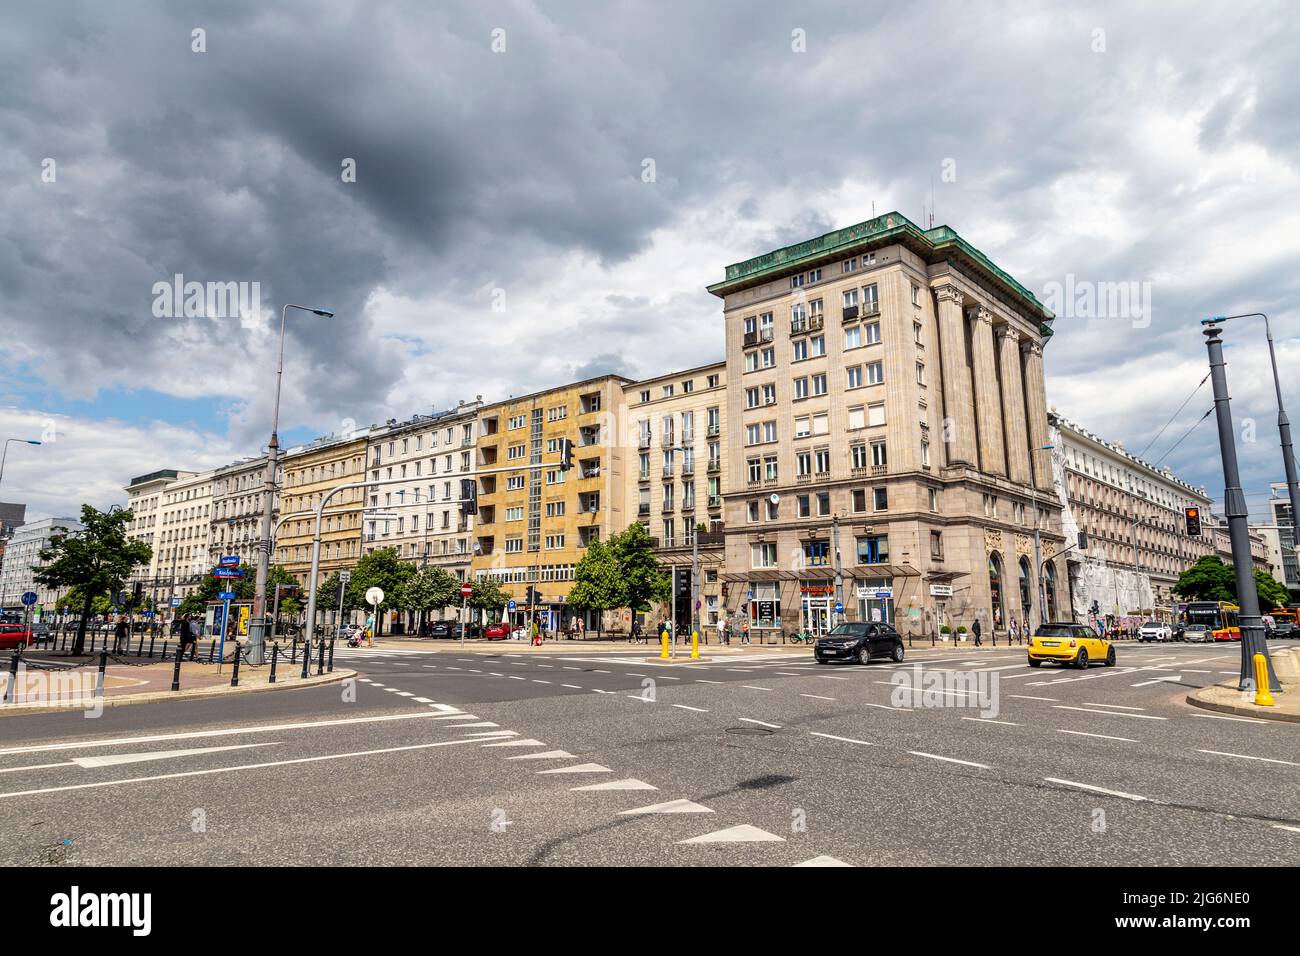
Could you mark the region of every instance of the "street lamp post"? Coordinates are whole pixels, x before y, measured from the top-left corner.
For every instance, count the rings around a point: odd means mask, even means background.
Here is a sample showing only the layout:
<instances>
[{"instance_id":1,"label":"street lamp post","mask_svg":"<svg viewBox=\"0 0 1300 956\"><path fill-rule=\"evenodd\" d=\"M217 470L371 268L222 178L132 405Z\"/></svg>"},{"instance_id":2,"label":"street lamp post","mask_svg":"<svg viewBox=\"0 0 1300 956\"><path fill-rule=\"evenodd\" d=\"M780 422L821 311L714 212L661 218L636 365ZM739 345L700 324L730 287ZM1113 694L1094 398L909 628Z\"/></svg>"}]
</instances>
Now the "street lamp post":
<instances>
[{"instance_id":1,"label":"street lamp post","mask_svg":"<svg viewBox=\"0 0 1300 956\"><path fill-rule=\"evenodd\" d=\"M9 444L13 442L25 443L33 445L39 445L43 443L38 440L11 438L5 439L3 453L0 453L0 482L3 478L4 464L7 457L7 452Z\"/></svg>"},{"instance_id":2,"label":"street lamp post","mask_svg":"<svg viewBox=\"0 0 1300 956\"><path fill-rule=\"evenodd\" d=\"M1246 690L1253 685L1253 662L1255 655L1262 654L1266 660L1270 690L1281 691L1268 653L1260 613L1249 540L1248 511L1241 485L1234 439L1220 328L1211 321L1205 331L1225 485L1225 515L1228 520L1238 601L1242 648L1239 681L1239 689Z\"/></svg>"},{"instance_id":3,"label":"street lamp post","mask_svg":"<svg viewBox=\"0 0 1300 956\"><path fill-rule=\"evenodd\" d=\"M1292 547L1300 551L1300 479L1298 479L1289 421L1283 402L1272 334L1267 315L1262 312L1227 316L1217 316L1202 320L1202 324L1215 329L1219 324L1233 319L1258 317L1264 320L1278 411L1278 426L1292 519Z\"/></svg>"},{"instance_id":4,"label":"street lamp post","mask_svg":"<svg viewBox=\"0 0 1300 956\"><path fill-rule=\"evenodd\" d=\"M269 572L272 519L277 490L277 474L279 457L278 424L282 382L286 318L288 309L296 309L327 318L334 316L331 311L287 303L282 309L272 433L269 441L266 479L264 485L264 505L261 521L252 616L249 625L249 641L246 659L249 664L259 665L263 663L266 622L266 607L265 590Z\"/></svg>"}]
</instances>

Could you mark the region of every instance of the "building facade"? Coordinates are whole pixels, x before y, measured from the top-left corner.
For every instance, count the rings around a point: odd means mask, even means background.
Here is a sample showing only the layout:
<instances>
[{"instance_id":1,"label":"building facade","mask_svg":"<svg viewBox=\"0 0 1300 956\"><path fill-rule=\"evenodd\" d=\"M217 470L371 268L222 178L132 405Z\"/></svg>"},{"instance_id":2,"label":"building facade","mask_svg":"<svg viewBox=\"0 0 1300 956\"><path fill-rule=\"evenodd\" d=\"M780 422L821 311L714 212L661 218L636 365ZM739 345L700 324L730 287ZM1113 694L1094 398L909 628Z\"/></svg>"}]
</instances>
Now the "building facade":
<instances>
[{"instance_id":1,"label":"building facade","mask_svg":"<svg viewBox=\"0 0 1300 956\"><path fill-rule=\"evenodd\" d=\"M152 599L154 607L163 607L173 598L184 599L200 585L209 569L209 544L212 516L213 471L180 475L166 482L162 488L156 510L157 522L155 527L153 551L145 593Z\"/></svg>"},{"instance_id":2,"label":"building facade","mask_svg":"<svg viewBox=\"0 0 1300 956\"><path fill-rule=\"evenodd\" d=\"M892 621L905 633L931 633L981 620L984 632L1005 630L1012 618L1036 619L1039 578L1033 544L1037 528L1044 558L1060 550L1059 505L1052 499L1042 355L1053 317L1032 294L947 227L924 230L893 213L728 267L724 280L708 288L724 302L729 427L733 435L725 509L727 610L757 630L824 630L836 620L839 600L846 618ZM1056 616L1064 593L1064 563L1047 558L1042 575L1047 617Z\"/></svg>"},{"instance_id":3,"label":"building facade","mask_svg":"<svg viewBox=\"0 0 1300 956\"><path fill-rule=\"evenodd\" d=\"M631 380L620 376L607 375L484 406L478 413L477 508L471 575L496 579L516 602L515 619L521 623L532 611L550 629L566 626L573 615L565 603L573 582L573 570L590 542L626 528L627 454L624 390ZM561 439L574 442L573 468L566 472L560 468ZM591 614L583 614L585 625L594 630L597 622ZM528 603L529 589L535 589L536 603Z\"/></svg>"},{"instance_id":4,"label":"building facade","mask_svg":"<svg viewBox=\"0 0 1300 956\"><path fill-rule=\"evenodd\" d=\"M1300 592L1300 556L1297 556L1295 526L1286 482L1277 482L1270 485L1269 506L1272 518L1271 524L1277 531L1277 555L1280 559L1281 575L1278 579L1294 592Z\"/></svg>"},{"instance_id":5,"label":"building facade","mask_svg":"<svg viewBox=\"0 0 1300 956\"><path fill-rule=\"evenodd\" d=\"M331 497L323 512L318 584L334 572L354 567L362 554L362 515L365 499L366 458L369 429L361 429L341 435L331 435L288 450L282 458L283 477L280 492L280 530L275 541L274 563L278 563L302 585L309 585L315 524L314 511L323 498L340 485L357 483L357 487L345 489Z\"/></svg>"},{"instance_id":6,"label":"building facade","mask_svg":"<svg viewBox=\"0 0 1300 956\"><path fill-rule=\"evenodd\" d=\"M268 456L263 456L241 460L214 471L212 479L212 507L207 559L208 568L214 567L223 556L238 556L242 566L252 567L256 564L266 497L265 485ZM283 460L281 460L279 480L283 479ZM279 514L278 505L273 511L273 521Z\"/></svg>"},{"instance_id":7,"label":"building facade","mask_svg":"<svg viewBox=\"0 0 1300 956\"><path fill-rule=\"evenodd\" d=\"M625 411L634 428L636 447L627 454L633 465L627 471L625 515L646 524L660 561L669 568L675 584L675 599L665 606L650 609L650 618L674 619L684 626L691 620L692 576L698 550L700 619L702 626L714 625L722 612L724 499L730 438L727 429L727 363L720 362L627 384L624 388Z\"/></svg>"},{"instance_id":8,"label":"building facade","mask_svg":"<svg viewBox=\"0 0 1300 956\"><path fill-rule=\"evenodd\" d=\"M197 472L172 469L162 469L131 479L125 488L127 495L127 508L133 514L127 530L127 535L150 546L152 553L150 561L137 567L128 578L127 585L131 589L138 583L145 592L156 599L159 586L154 573L157 566L157 555L161 540L160 525L163 500L169 483L194 476Z\"/></svg>"},{"instance_id":9,"label":"building facade","mask_svg":"<svg viewBox=\"0 0 1300 956\"><path fill-rule=\"evenodd\" d=\"M4 551L3 563L0 567L0 605L6 609L23 609L22 595L29 591L37 593L37 614L53 612L55 603L63 593L37 584L34 577L36 569L41 566L40 552L49 547L52 536L83 530L78 519L63 517L43 519L24 524L16 529L8 541Z\"/></svg>"}]
</instances>

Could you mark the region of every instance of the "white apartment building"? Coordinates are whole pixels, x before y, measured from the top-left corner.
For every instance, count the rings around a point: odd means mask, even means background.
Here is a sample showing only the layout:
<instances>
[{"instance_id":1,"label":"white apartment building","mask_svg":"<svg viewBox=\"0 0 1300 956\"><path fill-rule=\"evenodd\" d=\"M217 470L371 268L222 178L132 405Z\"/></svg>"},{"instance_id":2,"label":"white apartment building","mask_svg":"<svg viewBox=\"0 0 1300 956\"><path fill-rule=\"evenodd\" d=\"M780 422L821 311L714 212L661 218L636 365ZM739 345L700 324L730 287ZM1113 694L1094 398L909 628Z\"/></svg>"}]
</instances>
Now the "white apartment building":
<instances>
[{"instance_id":1,"label":"white apartment building","mask_svg":"<svg viewBox=\"0 0 1300 956\"><path fill-rule=\"evenodd\" d=\"M49 589L36 583L34 575L41 562L39 556L42 550L49 547L52 536L82 530L79 520L68 517L55 517L24 524L14 531L5 548L0 573L0 605L7 609L19 609L23 607L21 600L23 593L34 591L38 598L36 607L44 613L50 613L62 592Z\"/></svg>"},{"instance_id":2,"label":"white apartment building","mask_svg":"<svg viewBox=\"0 0 1300 956\"><path fill-rule=\"evenodd\" d=\"M161 508L165 490L170 482L193 476L196 472L173 469L162 469L131 479L125 488L127 495L127 508L133 515L127 529L128 535L149 545L156 556ZM138 566L125 583L130 587L139 582L152 595L154 559L148 563Z\"/></svg>"},{"instance_id":3,"label":"white apartment building","mask_svg":"<svg viewBox=\"0 0 1300 956\"><path fill-rule=\"evenodd\" d=\"M214 566L223 556L238 555L245 566L255 566L264 507L267 455L254 458L247 458L215 470L212 479L212 494L211 525L208 541L208 566ZM272 519L279 516L278 500Z\"/></svg>"},{"instance_id":4,"label":"white apartment building","mask_svg":"<svg viewBox=\"0 0 1300 956\"><path fill-rule=\"evenodd\" d=\"M210 568L208 547L212 514L213 471L198 473L187 473L167 482L160 491L154 535L153 554L146 593L154 599L155 607L160 607L171 597L185 598L200 585Z\"/></svg>"}]
</instances>

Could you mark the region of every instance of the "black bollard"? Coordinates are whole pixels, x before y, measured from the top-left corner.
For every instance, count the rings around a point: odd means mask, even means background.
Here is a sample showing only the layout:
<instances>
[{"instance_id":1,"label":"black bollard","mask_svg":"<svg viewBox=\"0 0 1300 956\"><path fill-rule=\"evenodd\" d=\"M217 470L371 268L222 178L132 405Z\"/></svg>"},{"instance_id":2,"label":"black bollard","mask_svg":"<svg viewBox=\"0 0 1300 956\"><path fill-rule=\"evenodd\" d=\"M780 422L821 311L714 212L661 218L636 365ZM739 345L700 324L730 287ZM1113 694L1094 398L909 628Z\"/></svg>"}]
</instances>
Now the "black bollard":
<instances>
[{"instance_id":1,"label":"black bollard","mask_svg":"<svg viewBox=\"0 0 1300 956\"><path fill-rule=\"evenodd\" d=\"M20 659L20 650L16 648L11 659L9 671L9 683L4 696L4 702L7 703L14 700L17 677Z\"/></svg>"},{"instance_id":2,"label":"black bollard","mask_svg":"<svg viewBox=\"0 0 1300 956\"><path fill-rule=\"evenodd\" d=\"M214 663L215 658L217 643L214 639L210 644L210 648L208 660L208 663Z\"/></svg>"},{"instance_id":3,"label":"black bollard","mask_svg":"<svg viewBox=\"0 0 1300 956\"><path fill-rule=\"evenodd\" d=\"M160 659L165 660L168 656L168 650L169 640L165 640L162 649L160 656Z\"/></svg>"},{"instance_id":4,"label":"black bollard","mask_svg":"<svg viewBox=\"0 0 1300 956\"><path fill-rule=\"evenodd\" d=\"M325 668L326 642L322 639L319 643L319 648L317 670L317 676L321 676L324 674Z\"/></svg>"},{"instance_id":5,"label":"black bollard","mask_svg":"<svg viewBox=\"0 0 1300 956\"><path fill-rule=\"evenodd\" d=\"M175 692L180 690L180 678L184 647L184 643L179 643L175 660L171 690Z\"/></svg>"},{"instance_id":6,"label":"black bollard","mask_svg":"<svg viewBox=\"0 0 1300 956\"><path fill-rule=\"evenodd\" d=\"M232 687L237 687L239 680L239 667L241 655L240 652L240 645L236 641L233 663L232 675L230 685Z\"/></svg>"},{"instance_id":7,"label":"black bollard","mask_svg":"<svg viewBox=\"0 0 1300 956\"><path fill-rule=\"evenodd\" d=\"M268 683L273 684L276 682L276 674L278 659L278 641L273 646L270 670L268 679Z\"/></svg>"},{"instance_id":8,"label":"black bollard","mask_svg":"<svg viewBox=\"0 0 1300 956\"><path fill-rule=\"evenodd\" d=\"M152 659L154 651L155 637L151 633L150 639L150 643L148 657Z\"/></svg>"},{"instance_id":9,"label":"black bollard","mask_svg":"<svg viewBox=\"0 0 1300 956\"><path fill-rule=\"evenodd\" d=\"M333 669L335 639L332 637L329 646L329 653L327 669L328 673L332 673Z\"/></svg>"},{"instance_id":10,"label":"black bollard","mask_svg":"<svg viewBox=\"0 0 1300 956\"><path fill-rule=\"evenodd\" d=\"M96 693L96 698L102 698L104 694L105 681L106 677L106 669L108 654L106 649L101 649L98 670L98 679Z\"/></svg>"},{"instance_id":11,"label":"black bollard","mask_svg":"<svg viewBox=\"0 0 1300 956\"><path fill-rule=\"evenodd\" d=\"M143 652L144 632L141 632L140 639L137 651L137 657L143 656Z\"/></svg>"},{"instance_id":12,"label":"black bollard","mask_svg":"<svg viewBox=\"0 0 1300 956\"><path fill-rule=\"evenodd\" d=\"M304 649L300 678L305 679L309 676L310 660L311 656L310 649L310 645L308 641L304 641Z\"/></svg>"}]
</instances>

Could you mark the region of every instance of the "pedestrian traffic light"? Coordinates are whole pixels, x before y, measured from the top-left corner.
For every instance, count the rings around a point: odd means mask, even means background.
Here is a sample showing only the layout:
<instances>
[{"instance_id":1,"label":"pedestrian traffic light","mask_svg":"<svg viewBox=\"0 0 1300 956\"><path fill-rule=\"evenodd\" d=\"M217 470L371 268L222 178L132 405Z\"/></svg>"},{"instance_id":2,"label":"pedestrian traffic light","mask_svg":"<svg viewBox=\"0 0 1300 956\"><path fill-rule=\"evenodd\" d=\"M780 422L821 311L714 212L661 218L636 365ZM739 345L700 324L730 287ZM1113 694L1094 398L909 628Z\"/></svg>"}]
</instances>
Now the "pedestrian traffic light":
<instances>
[{"instance_id":1,"label":"pedestrian traffic light","mask_svg":"<svg viewBox=\"0 0 1300 956\"><path fill-rule=\"evenodd\" d=\"M573 442L569 439L563 437L560 441L560 453L561 457L560 466L560 471L566 471L573 468Z\"/></svg>"},{"instance_id":2,"label":"pedestrian traffic light","mask_svg":"<svg viewBox=\"0 0 1300 956\"><path fill-rule=\"evenodd\" d=\"M472 515L477 513L477 502L476 497L477 493L476 480L472 478L461 479L460 502L460 510L463 515Z\"/></svg>"},{"instance_id":3,"label":"pedestrian traffic light","mask_svg":"<svg viewBox=\"0 0 1300 956\"><path fill-rule=\"evenodd\" d=\"M1184 509L1185 513L1186 527L1186 532L1188 536L1201 536L1201 521L1198 508L1194 507L1189 507Z\"/></svg>"}]
</instances>

